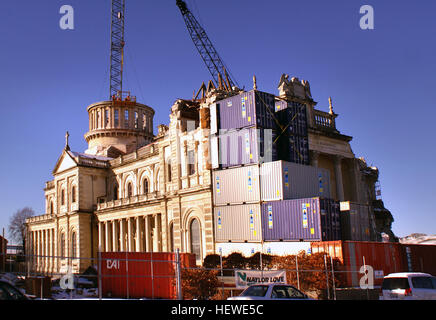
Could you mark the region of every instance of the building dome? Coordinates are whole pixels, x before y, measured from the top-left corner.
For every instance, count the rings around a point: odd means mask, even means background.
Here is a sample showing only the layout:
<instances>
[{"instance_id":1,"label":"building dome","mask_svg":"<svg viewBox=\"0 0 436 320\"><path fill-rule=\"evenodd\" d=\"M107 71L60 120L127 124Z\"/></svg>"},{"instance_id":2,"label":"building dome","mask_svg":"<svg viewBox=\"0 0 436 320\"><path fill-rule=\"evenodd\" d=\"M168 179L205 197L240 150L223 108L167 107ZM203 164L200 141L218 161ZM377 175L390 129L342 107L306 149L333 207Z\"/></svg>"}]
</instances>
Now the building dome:
<instances>
[{"instance_id":1,"label":"building dome","mask_svg":"<svg viewBox=\"0 0 436 320\"><path fill-rule=\"evenodd\" d=\"M136 98L128 96L124 99L115 99L112 101L105 101L94 103L87 107L89 118L89 130L84 136L88 144L88 148L85 152L89 154L100 155L115 157L121 154L129 153L140 147L152 142L153 136L153 124L154 110L150 107L136 102Z\"/></svg>"}]
</instances>

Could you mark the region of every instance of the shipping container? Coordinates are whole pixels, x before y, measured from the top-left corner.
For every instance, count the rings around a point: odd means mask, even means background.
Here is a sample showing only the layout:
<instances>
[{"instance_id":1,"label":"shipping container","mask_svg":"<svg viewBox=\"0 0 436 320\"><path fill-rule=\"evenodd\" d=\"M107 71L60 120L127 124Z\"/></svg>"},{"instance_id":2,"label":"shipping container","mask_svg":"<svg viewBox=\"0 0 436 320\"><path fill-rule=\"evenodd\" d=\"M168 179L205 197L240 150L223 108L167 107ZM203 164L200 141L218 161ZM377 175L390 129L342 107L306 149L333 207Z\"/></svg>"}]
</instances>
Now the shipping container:
<instances>
[{"instance_id":1,"label":"shipping container","mask_svg":"<svg viewBox=\"0 0 436 320\"><path fill-rule=\"evenodd\" d=\"M233 205L217 207L214 208L214 215L215 237L216 242L261 242L262 239L261 234L261 221L260 204L246 204L244 205Z\"/></svg>"},{"instance_id":2,"label":"shipping container","mask_svg":"<svg viewBox=\"0 0 436 320\"><path fill-rule=\"evenodd\" d=\"M270 201L316 197L330 198L330 174L328 170L320 168L283 161L275 161L273 162L263 163L260 168L261 197L262 201Z\"/></svg>"},{"instance_id":3,"label":"shipping container","mask_svg":"<svg viewBox=\"0 0 436 320\"><path fill-rule=\"evenodd\" d=\"M217 170L213 171L213 204L216 205L239 204L251 202L260 202L260 196L259 171L259 165L251 165L236 168L232 168L221 170Z\"/></svg>"},{"instance_id":4,"label":"shipping container","mask_svg":"<svg viewBox=\"0 0 436 320\"><path fill-rule=\"evenodd\" d=\"M159 252L155 253L149 252L103 252L101 265L102 283L102 293L103 297L129 298L142 298L173 299L177 299L176 282L176 258L175 253L171 253ZM196 260L194 254L186 253L180 253L181 268L192 268L196 267Z\"/></svg>"},{"instance_id":5,"label":"shipping container","mask_svg":"<svg viewBox=\"0 0 436 320\"><path fill-rule=\"evenodd\" d=\"M404 258L402 253L401 244L397 243L372 242L354 241L324 241L322 242L312 242L311 247L311 252L314 253L324 252L335 258L339 259L343 265L343 269L335 271L338 277L341 273L345 280L345 287L360 287L360 279L365 275L360 272L363 265L372 266L373 272L374 286L381 286L383 277L391 273L402 272L407 271L404 264Z\"/></svg>"},{"instance_id":6,"label":"shipping container","mask_svg":"<svg viewBox=\"0 0 436 320\"><path fill-rule=\"evenodd\" d=\"M216 254L222 254L222 256L227 256L233 253L241 253L244 257L249 257L258 252L262 252L265 254L275 255L279 256L296 255L303 251L303 252L308 253L310 252L311 244L310 242L294 242L274 242L252 243L242 243L226 242L216 243L215 247L216 249Z\"/></svg>"},{"instance_id":7,"label":"shipping container","mask_svg":"<svg viewBox=\"0 0 436 320\"><path fill-rule=\"evenodd\" d=\"M330 176L329 171L325 169L282 161L275 161L256 165L252 165L213 171L213 201L214 205L238 204L247 202L271 201L317 197L330 198Z\"/></svg>"},{"instance_id":8,"label":"shipping container","mask_svg":"<svg viewBox=\"0 0 436 320\"><path fill-rule=\"evenodd\" d=\"M217 132L220 129L224 129L231 130L255 126L265 128L276 129L277 123L275 116L275 95L255 90L251 90L216 102L216 106L211 111L211 118L216 117L216 119L210 124L216 127L211 130Z\"/></svg>"},{"instance_id":9,"label":"shipping container","mask_svg":"<svg viewBox=\"0 0 436 320\"><path fill-rule=\"evenodd\" d=\"M308 137L308 129L306 107L304 104L296 102L285 102L282 104L276 104L276 117L279 122L281 126L280 132L287 136L294 135Z\"/></svg>"},{"instance_id":10,"label":"shipping container","mask_svg":"<svg viewBox=\"0 0 436 320\"><path fill-rule=\"evenodd\" d=\"M401 244L401 248L404 259L405 271L410 272L422 272L431 274L436 277L436 245L422 244Z\"/></svg>"},{"instance_id":11,"label":"shipping container","mask_svg":"<svg viewBox=\"0 0 436 320\"><path fill-rule=\"evenodd\" d=\"M339 203L329 199L318 198L310 198L278 201L274 201L262 203L261 217L262 221L262 237L264 241L310 241L333 240L340 239L341 232L340 228Z\"/></svg>"},{"instance_id":12,"label":"shipping container","mask_svg":"<svg viewBox=\"0 0 436 320\"><path fill-rule=\"evenodd\" d=\"M212 155L213 159L218 159L218 167L223 168L251 164L274 161L278 159L277 151L278 143L274 142L277 137L277 132L273 130L253 127L236 130L232 130L226 131L220 130L220 134L215 138L219 140L212 145ZM213 167L217 167L216 163Z\"/></svg>"},{"instance_id":13,"label":"shipping container","mask_svg":"<svg viewBox=\"0 0 436 320\"><path fill-rule=\"evenodd\" d=\"M309 141L307 136L293 136L295 135L288 136L284 135L280 135L277 141L277 147L278 151L277 155L279 159L291 162L308 165L310 164Z\"/></svg>"},{"instance_id":14,"label":"shipping container","mask_svg":"<svg viewBox=\"0 0 436 320\"><path fill-rule=\"evenodd\" d=\"M345 202L341 202L341 213L342 235L342 240L361 241L372 241L371 235L375 236L373 230L374 229L373 222L371 218L372 214L372 206L365 204L360 204L347 201Z\"/></svg>"}]
</instances>

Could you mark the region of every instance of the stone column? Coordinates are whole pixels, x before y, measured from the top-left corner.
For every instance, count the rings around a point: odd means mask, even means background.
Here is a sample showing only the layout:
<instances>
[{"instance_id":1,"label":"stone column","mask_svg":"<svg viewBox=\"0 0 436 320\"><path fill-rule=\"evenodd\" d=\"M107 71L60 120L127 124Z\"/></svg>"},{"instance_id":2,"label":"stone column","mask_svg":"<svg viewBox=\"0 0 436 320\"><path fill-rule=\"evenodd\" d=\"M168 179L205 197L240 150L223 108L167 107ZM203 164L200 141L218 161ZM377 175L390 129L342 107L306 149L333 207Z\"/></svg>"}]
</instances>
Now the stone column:
<instances>
[{"instance_id":1,"label":"stone column","mask_svg":"<svg viewBox=\"0 0 436 320\"><path fill-rule=\"evenodd\" d=\"M117 228L117 224L115 220L113 220L112 223L112 251L116 251L115 252L119 250L118 245L118 237Z\"/></svg>"},{"instance_id":2,"label":"stone column","mask_svg":"<svg viewBox=\"0 0 436 320\"><path fill-rule=\"evenodd\" d=\"M136 252L140 252L143 251L141 237L141 217L137 216L139 217L136 217L136 247L135 245Z\"/></svg>"},{"instance_id":3,"label":"stone column","mask_svg":"<svg viewBox=\"0 0 436 320\"><path fill-rule=\"evenodd\" d=\"M153 235L154 235L153 239L154 245L153 243L154 251L158 252L162 250L160 250L161 239L160 220L160 214L155 214L154 217L154 230Z\"/></svg>"},{"instance_id":4,"label":"stone column","mask_svg":"<svg viewBox=\"0 0 436 320\"><path fill-rule=\"evenodd\" d=\"M110 243L109 236L109 226L107 221L104 222L105 234L105 252L109 252L110 248L109 250L109 241Z\"/></svg>"},{"instance_id":5,"label":"stone column","mask_svg":"<svg viewBox=\"0 0 436 320\"><path fill-rule=\"evenodd\" d=\"M98 225L98 249L99 251L103 251L104 249L104 240L103 231L104 225L103 227L103 222L99 222Z\"/></svg>"},{"instance_id":6,"label":"stone column","mask_svg":"<svg viewBox=\"0 0 436 320\"><path fill-rule=\"evenodd\" d=\"M152 247L150 244L150 229L149 216L147 215L145 216L144 217L144 229L146 248L145 246L145 251L149 252L152 251Z\"/></svg>"},{"instance_id":7,"label":"stone column","mask_svg":"<svg viewBox=\"0 0 436 320\"><path fill-rule=\"evenodd\" d=\"M119 220L120 233L119 237L120 241L120 251L126 251L125 244L126 244L125 237L125 233L124 220L122 219Z\"/></svg>"},{"instance_id":8,"label":"stone column","mask_svg":"<svg viewBox=\"0 0 436 320\"><path fill-rule=\"evenodd\" d=\"M132 223L131 218L128 218L127 221L127 231L128 235L127 236L128 240L127 249L128 252L132 252Z\"/></svg>"},{"instance_id":9,"label":"stone column","mask_svg":"<svg viewBox=\"0 0 436 320\"><path fill-rule=\"evenodd\" d=\"M336 183L337 199L340 201L344 201L344 191L343 187L342 170L341 161L342 163L342 157L340 156L335 156L334 159L334 163L335 173Z\"/></svg>"},{"instance_id":10,"label":"stone column","mask_svg":"<svg viewBox=\"0 0 436 320\"><path fill-rule=\"evenodd\" d=\"M320 153L321 152L316 151L312 151L311 154L311 165L315 167L318 167L318 161Z\"/></svg>"},{"instance_id":11,"label":"stone column","mask_svg":"<svg viewBox=\"0 0 436 320\"><path fill-rule=\"evenodd\" d=\"M45 266L45 271L48 272L49 268L49 243L50 239L49 234L49 229L46 229L45 232L45 241L46 239L45 248L45 262L46 268Z\"/></svg>"}]
</instances>

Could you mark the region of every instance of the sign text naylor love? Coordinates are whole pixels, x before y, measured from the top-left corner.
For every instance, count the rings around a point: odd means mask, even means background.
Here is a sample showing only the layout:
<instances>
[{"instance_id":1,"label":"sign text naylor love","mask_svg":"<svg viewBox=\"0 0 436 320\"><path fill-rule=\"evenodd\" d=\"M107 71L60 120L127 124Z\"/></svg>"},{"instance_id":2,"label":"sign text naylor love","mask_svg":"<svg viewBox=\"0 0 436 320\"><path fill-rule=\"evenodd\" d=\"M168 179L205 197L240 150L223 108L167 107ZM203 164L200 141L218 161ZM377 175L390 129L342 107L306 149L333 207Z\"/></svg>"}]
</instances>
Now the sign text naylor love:
<instances>
[{"instance_id":1,"label":"sign text naylor love","mask_svg":"<svg viewBox=\"0 0 436 320\"><path fill-rule=\"evenodd\" d=\"M259 284L280 283L286 283L286 271L282 270L268 271L263 271L241 270L235 270L235 283L237 288L242 289L254 284Z\"/></svg>"}]
</instances>

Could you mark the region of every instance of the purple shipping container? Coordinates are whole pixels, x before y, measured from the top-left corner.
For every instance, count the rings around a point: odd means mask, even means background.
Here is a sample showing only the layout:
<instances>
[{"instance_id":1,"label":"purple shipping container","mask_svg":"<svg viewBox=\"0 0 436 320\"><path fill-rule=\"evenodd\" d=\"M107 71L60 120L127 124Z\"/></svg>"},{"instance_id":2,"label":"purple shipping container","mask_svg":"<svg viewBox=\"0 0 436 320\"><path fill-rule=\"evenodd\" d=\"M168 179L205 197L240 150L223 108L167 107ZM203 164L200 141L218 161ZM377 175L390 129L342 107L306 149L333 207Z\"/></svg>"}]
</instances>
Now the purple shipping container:
<instances>
[{"instance_id":1,"label":"purple shipping container","mask_svg":"<svg viewBox=\"0 0 436 320\"><path fill-rule=\"evenodd\" d=\"M278 159L277 152L277 144L273 142L277 138L277 133L270 129L261 129L252 127L239 130L229 131L218 136L219 141L217 146L219 146L218 155L219 164L221 168L266 162L276 161ZM215 151L211 152L215 155Z\"/></svg>"},{"instance_id":2,"label":"purple shipping container","mask_svg":"<svg viewBox=\"0 0 436 320\"><path fill-rule=\"evenodd\" d=\"M267 202L262 204L261 212L262 230L262 236L264 241L321 241L336 240L340 239L340 230L339 203L332 200L319 198L303 198L305 199L287 200Z\"/></svg>"},{"instance_id":3,"label":"purple shipping container","mask_svg":"<svg viewBox=\"0 0 436 320\"><path fill-rule=\"evenodd\" d=\"M220 120L217 125L217 129L222 129L229 130L238 129L255 126L265 128L277 129L274 112L275 104L275 96L271 94L255 90L250 90L252 91L242 93L232 97L221 100L216 102L216 118Z\"/></svg>"}]
</instances>

